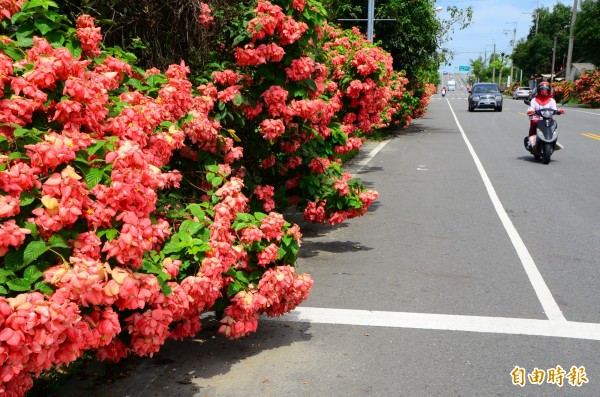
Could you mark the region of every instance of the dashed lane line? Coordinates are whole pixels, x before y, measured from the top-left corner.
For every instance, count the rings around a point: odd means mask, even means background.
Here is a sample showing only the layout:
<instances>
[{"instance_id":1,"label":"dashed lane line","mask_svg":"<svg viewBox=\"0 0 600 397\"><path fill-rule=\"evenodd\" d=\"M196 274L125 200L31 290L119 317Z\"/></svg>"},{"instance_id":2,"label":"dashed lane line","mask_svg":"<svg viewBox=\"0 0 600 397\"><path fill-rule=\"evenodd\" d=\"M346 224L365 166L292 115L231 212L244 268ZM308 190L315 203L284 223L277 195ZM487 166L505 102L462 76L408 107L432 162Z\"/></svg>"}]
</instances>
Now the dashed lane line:
<instances>
[{"instance_id":1,"label":"dashed lane line","mask_svg":"<svg viewBox=\"0 0 600 397\"><path fill-rule=\"evenodd\" d=\"M486 333L539 336L595 340L600 340L600 324L566 321L493 317L419 313L378 311L303 307L299 307L294 310L280 317L268 319L272 321L299 322L322 324L331 324L355 326L362 326L460 331Z\"/></svg>"}]
</instances>

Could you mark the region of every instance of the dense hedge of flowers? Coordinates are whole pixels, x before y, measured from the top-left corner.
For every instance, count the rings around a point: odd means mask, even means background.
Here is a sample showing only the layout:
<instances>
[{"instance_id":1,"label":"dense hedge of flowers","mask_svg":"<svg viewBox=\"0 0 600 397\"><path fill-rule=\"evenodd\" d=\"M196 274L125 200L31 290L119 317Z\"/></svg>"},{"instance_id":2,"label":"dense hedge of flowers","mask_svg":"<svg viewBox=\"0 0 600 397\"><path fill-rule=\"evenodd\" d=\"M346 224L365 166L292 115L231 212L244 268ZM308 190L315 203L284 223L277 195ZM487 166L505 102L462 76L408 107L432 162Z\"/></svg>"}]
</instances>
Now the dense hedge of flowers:
<instances>
[{"instance_id":1,"label":"dense hedge of flowers","mask_svg":"<svg viewBox=\"0 0 600 397\"><path fill-rule=\"evenodd\" d=\"M134 66L130 55L118 50L101 48L102 33L91 16L79 16L75 30L65 24L65 17L52 13L52 1L41 0L34 2L4 1L0 15L2 26L15 35L0 37L0 261L0 395L21 396L32 386L33 378L48 369L70 364L86 351L94 351L98 359L117 361L129 354L152 356L168 338L181 339L200 331L199 313L212 309L221 318L220 332L233 339L255 331L260 314L275 316L289 311L307 298L313 282L308 274L297 274L294 267L300 245L301 231L275 210L297 203L309 221L337 223L364 213L377 196L344 170L338 156L360 148L360 135L397 121L405 125L422 112L431 89L412 95L405 91L406 79L391 70L391 58L379 49L361 40L345 45L342 32L326 28L321 4L308 0L281 1L280 5L259 1L238 41L235 66L212 72L212 80L194 89L185 63L170 66L164 73L155 69L143 71ZM210 8L204 7L198 22L212 28ZM402 104L412 100L410 113Z\"/></svg>"},{"instance_id":2,"label":"dense hedge of flowers","mask_svg":"<svg viewBox=\"0 0 600 397\"><path fill-rule=\"evenodd\" d=\"M575 81L575 90L580 101L585 104L589 105L592 107L600 107L600 71L598 70L591 71L582 73L579 79Z\"/></svg>"}]
</instances>

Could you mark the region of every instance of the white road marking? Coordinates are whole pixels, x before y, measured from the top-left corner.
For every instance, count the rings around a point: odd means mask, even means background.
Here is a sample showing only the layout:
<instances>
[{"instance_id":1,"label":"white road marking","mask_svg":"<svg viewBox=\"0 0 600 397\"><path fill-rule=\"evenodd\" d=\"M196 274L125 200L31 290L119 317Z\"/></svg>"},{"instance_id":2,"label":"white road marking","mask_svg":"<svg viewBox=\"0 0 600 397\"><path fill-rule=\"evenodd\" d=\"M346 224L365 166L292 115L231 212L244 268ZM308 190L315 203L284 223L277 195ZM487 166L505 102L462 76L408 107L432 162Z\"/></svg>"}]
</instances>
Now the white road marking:
<instances>
[{"instance_id":1,"label":"white road marking","mask_svg":"<svg viewBox=\"0 0 600 397\"><path fill-rule=\"evenodd\" d=\"M600 116L600 113L591 112L587 111L578 110L568 107L567 110L569 112L578 112L583 113L590 114L598 116Z\"/></svg>"},{"instance_id":2,"label":"white road marking","mask_svg":"<svg viewBox=\"0 0 600 397\"><path fill-rule=\"evenodd\" d=\"M299 307L289 313L276 318L268 318L268 320L281 321L380 327L443 330L539 336L595 340L600 340L600 324L566 321L477 316L377 311Z\"/></svg>"},{"instance_id":3,"label":"white road marking","mask_svg":"<svg viewBox=\"0 0 600 397\"><path fill-rule=\"evenodd\" d=\"M458 120L456 115L449 102L448 104L463 138L471 154L486 188L489 196L500 219L520 259L541 304L549 320L567 322L536 266L534 261L516 229L512 223L499 199L487 174Z\"/></svg>"},{"instance_id":4,"label":"white road marking","mask_svg":"<svg viewBox=\"0 0 600 397\"><path fill-rule=\"evenodd\" d=\"M351 173L353 177L354 176L357 175L370 161L389 141L382 141L373 149L371 151L368 155L359 162L358 161L356 165L357 169L353 172Z\"/></svg>"}]
</instances>

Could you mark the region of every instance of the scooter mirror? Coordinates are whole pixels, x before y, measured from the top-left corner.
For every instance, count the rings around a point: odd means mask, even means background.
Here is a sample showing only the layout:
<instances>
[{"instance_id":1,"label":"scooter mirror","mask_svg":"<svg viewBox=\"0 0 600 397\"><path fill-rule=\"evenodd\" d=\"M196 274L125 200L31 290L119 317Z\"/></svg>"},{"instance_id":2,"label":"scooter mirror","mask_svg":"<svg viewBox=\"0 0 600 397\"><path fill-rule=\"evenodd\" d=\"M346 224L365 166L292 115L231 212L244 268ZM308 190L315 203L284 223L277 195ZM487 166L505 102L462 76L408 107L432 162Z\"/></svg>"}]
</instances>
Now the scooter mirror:
<instances>
[{"instance_id":1,"label":"scooter mirror","mask_svg":"<svg viewBox=\"0 0 600 397\"><path fill-rule=\"evenodd\" d=\"M531 105L531 102L528 100L524 100L524 103L527 105Z\"/></svg>"},{"instance_id":2,"label":"scooter mirror","mask_svg":"<svg viewBox=\"0 0 600 397\"><path fill-rule=\"evenodd\" d=\"M564 105L569 102L569 99L567 98L568 99L564 99L561 103L561 105Z\"/></svg>"}]
</instances>

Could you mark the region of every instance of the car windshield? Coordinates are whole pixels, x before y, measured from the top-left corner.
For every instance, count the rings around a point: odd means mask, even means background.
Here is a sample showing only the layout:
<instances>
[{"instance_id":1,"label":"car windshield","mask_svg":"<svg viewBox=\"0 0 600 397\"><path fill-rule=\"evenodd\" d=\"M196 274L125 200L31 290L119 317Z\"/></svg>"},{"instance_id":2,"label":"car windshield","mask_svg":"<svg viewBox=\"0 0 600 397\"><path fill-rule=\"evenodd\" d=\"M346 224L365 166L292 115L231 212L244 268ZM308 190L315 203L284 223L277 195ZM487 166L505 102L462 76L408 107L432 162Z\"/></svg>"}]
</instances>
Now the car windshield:
<instances>
[{"instance_id":1,"label":"car windshield","mask_svg":"<svg viewBox=\"0 0 600 397\"><path fill-rule=\"evenodd\" d=\"M530 90L529 87L519 87L518 90L528 90L526 91Z\"/></svg>"},{"instance_id":2,"label":"car windshield","mask_svg":"<svg viewBox=\"0 0 600 397\"><path fill-rule=\"evenodd\" d=\"M473 91L473 93L497 93L498 91L498 87L494 84L489 84L487 85L478 85L474 86Z\"/></svg>"}]
</instances>

